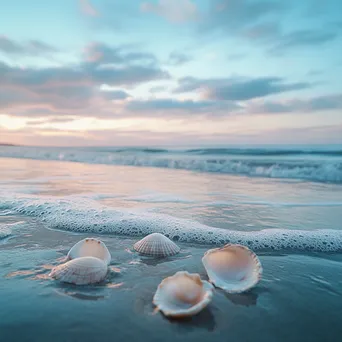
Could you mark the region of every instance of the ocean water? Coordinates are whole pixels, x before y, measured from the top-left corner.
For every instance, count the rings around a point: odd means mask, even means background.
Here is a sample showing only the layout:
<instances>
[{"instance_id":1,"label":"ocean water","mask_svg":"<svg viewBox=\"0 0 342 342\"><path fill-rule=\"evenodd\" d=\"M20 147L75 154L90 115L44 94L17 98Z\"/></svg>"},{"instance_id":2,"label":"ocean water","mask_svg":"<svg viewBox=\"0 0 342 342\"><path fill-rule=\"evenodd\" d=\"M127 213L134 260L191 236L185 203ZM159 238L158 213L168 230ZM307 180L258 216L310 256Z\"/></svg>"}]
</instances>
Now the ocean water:
<instances>
[{"instance_id":1,"label":"ocean water","mask_svg":"<svg viewBox=\"0 0 342 342\"><path fill-rule=\"evenodd\" d=\"M119 340L143 341L146 336L152 341L259 341L339 341L342 331L340 324L342 316L342 152L337 148L185 149L171 150L159 149L0 147L0 313L0 341L102 341ZM199 273L206 280L201 258L206 250L229 242L245 244L259 254L264 270L262 282L246 294L228 295L219 290L215 291L213 302L197 316L185 321L170 321L154 311L151 298L162 279L180 270ZM59 283L49 279L48 274L52 267L60 263L75 242L89 236L99 237L106 243L112 255L111 271L105 282L95 286L78 287ZM150 232L163 232L182 247L180 255L164 260L154 260L136 255L131 249L134 242Z\"/></svg>"},{"instance_id":2,"label":"ocean water","mask_svg":"<svg viewBox=\"0 0 342 342\"><path fill-rule=\"evenodd\" d=\"M121 148L107 147L63 148L9 147L0 147L0 157L8 157L47 160L71 161L92 164L124 165L135 166L190 170L200 172L204 172L274 178L296 179L336 183L342 183L342 146L338 145L318 146L306 146L288 147L280 146L276 147L214 148L187 148L183 149L149 148Z\"/></svg>"}]
</instances>

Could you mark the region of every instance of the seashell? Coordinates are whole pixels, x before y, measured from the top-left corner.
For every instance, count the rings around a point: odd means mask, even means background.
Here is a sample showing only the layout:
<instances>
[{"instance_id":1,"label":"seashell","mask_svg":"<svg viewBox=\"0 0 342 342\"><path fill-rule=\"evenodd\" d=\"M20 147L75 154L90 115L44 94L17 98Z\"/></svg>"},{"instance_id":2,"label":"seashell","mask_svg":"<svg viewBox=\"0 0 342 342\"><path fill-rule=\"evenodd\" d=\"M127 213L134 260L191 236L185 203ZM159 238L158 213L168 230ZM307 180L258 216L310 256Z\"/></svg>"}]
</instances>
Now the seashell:
<instances>
[{"instance_id":1,"label":"seashell","mask_svg":"<svg viewBox=\"0 0 342 342\"><path fill-rule=\"evenodd\" d=\"M100 282L105 278L107 274L108 268L105 262L99 258L93 257L81 257L69 261L53 268L49 276L55 279L63 282L75 284L80 285L92 284Z\"/></svg>"},{"instance_id":2,"label":"seashell","mask_svg":"<svg viewBox=\"0 0 342 342\"><path fill-rule=\"evenodd\" d=\"M162 234L158 233L153 233L148 235L139 241L134 244L134 250L141 254L156 257L165 257L174 255L178 253L180 249L175 243L168 238Z\"/></svg>"},{"instance_id":3,"label":"seashell","mask_svg":"<svg viewBox=\"0 0 342 342\"><path fill-rule=\"evenodd\" d=\"M199 274L191 274L185 271L180 271L172 276L164 279L159 285L153 299L153 304L166 316L180 318L195 315L208 305L212 298L213 294L213 287L209 282L201 280Z\"/></svg>"},{"instance_id":4,"label":"seashell","mask_svg":"<svg viewBox=\"0 0 342 342\"><path fill-rule=\"evenodd\" d=\"M205 253L202 259L203 264L209 277L210 282L229 293L241 293L255 286L261 278L262 274L262 266L256 254L246 247L241 245L228 244L223 247L209 250Z\"/></svg>"},{"instance_id":5,"label":"seashell","mask_svg":"<svg viewBox=\"0 0 342 342\"><path fill-rule=\"evenodd\" d=\"M105 244L100 240L93 238L86 238L76 243L70 250L67 255L68 259L75 259L81 257L90 256L98 258L104 261L108 266L111 260L111 256Z\"/></svg>"}]
</instances>

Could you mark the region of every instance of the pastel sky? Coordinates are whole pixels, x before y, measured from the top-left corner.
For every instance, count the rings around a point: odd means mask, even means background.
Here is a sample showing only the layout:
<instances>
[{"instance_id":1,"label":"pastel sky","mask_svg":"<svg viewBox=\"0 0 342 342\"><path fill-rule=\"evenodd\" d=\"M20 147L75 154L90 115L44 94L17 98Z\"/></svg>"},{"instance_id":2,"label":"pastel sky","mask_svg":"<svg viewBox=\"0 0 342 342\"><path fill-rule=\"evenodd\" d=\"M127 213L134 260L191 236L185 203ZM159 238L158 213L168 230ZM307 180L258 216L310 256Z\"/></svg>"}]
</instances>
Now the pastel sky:
<instances>
[{"instance_id":1,"label":"pastel sky","mask_svg":"<svg viewBox=\"0 0 342 342\"><path fill-rule=\"evenodd\" d=\"M144 0L0 0L0 143L76 146L88 145L160 145L267 144L323 144L342 143L342 0Z\"/></svg>"}]
</instances>

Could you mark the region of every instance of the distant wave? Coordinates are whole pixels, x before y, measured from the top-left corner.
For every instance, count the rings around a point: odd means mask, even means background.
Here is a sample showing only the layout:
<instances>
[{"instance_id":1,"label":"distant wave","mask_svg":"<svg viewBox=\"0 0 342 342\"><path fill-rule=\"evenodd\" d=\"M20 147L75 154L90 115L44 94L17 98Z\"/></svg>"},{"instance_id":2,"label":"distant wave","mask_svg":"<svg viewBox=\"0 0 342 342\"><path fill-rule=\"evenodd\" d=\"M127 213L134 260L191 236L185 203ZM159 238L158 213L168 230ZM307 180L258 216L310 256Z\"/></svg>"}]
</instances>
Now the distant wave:
<instances>
[{"instance_id":1,"label":"distant wave","mask_svg":"<svg viewBox=\"0 0 342 342\"><path fill-rule=\"evenodd\" d=\"M159 149L151 149L147 148L137 149L130 148L126 149L112 148L56 148L10 147L1 147L0 152L0 157L21 158L45 160L56 160L78 162L94 164L125 165L190 170L200 172L207 172L258 177L297 179L323 182L342 183L342 158L338 158L342 151L310 151L304 153L308 156L301 158L293 158L286 155L291 150L278 152L272 151L268 150L224 149L197 149L177 152ZM323 159L312 155L328 153Z\"/></svg>"},{"instance_id":2,"label":"distant wave","mask_svg":"<svg viewBox=\"0 0 342 342\"><path fill-rule=\"evenodd\" d=\"M342 156L342 150L320 150L298 149L254 149L250 148L246 149L222 148L206 148L204 149L194 149L186 150L187 153L190 153L204 155L232 155L267 156L280 156L307 155L311 155Z\"/></svg>"}]
</instances>

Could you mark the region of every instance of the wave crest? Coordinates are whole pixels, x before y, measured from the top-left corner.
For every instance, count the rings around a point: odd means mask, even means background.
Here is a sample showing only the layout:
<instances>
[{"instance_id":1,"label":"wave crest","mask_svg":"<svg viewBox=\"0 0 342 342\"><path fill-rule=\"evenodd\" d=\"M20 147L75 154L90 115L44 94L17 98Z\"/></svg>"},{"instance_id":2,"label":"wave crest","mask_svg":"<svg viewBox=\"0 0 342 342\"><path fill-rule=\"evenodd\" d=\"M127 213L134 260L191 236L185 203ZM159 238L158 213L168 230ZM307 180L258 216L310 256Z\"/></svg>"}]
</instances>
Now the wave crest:
<instances>
[{"instance_id":1,"label":"wave crest","mask_svg":"<svg viewBox=\"0 0 342 342\"><path fill-rule=\"evenodd\" d=\"M97 164L122 165L166 168L190 170L200 172L210 172L235 175L241 175L259 177L294 179L308 180L321 182L342 183L342 159L338 158L322 159L318 158L314 160L305 158L299 159L270 158L244 157L239 158L236 156L233 157L209 155L182 154L182 153L175 154L165 153L166 150L152 149L140 149L140 153L136 153L135 149L123 152L114 151L110 148L78 148L69 149L63 148L40 148L18 147L7 147L5 148L0 148L0 157L22 158L44 160L56 160ZM205 150L192 150L195 151L207 151Z\"/></svg>"}]
</instances>

